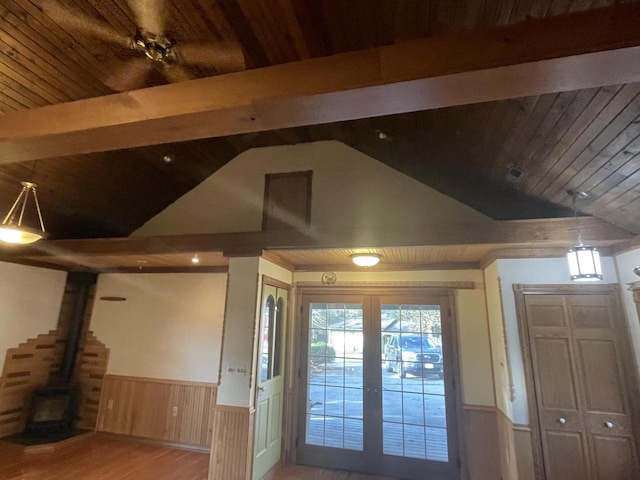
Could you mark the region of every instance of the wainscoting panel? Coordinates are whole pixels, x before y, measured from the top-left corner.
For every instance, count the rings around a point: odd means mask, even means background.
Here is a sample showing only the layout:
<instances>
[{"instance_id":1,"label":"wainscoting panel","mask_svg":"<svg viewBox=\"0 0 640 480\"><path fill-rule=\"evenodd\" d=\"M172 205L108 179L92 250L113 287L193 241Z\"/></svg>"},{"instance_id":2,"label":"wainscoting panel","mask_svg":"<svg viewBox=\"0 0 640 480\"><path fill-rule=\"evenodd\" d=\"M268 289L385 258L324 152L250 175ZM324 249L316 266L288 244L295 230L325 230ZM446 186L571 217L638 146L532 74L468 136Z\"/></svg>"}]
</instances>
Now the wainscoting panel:
<instances>
[{"instance_id":1,"label":"wainscoting panel","mask_svg":"<svg viewBox=\"0 0 640 480\"><path fill-rule=\"evenodd\" d=\"M204 448L211 447L213 410L217 389L216 384L108 375L105 378L98 418L98 431L132 436Z\"/></svg>"},{"instance_id":2,"label":"wainscoting panel","mask_svg":"<svg viewBox=\"0 0 640 480\"><path fill-rule=\"evenodd\" d=\"M514 440L514 448L517 460L517 464L518 480L535 480L535 475L533 454L531 430L529 426L515 424L513 428Z\"/></svg>"},{"instance_id":3,"label":"wainscoting panel","mask_svg":"<svg viewBox=\"0 0 640 480\"><path fill-rule=\"evenodd\" d=\"M495 407L490 407L470 405L463 405L463 426L464 442L466 450L466 468L469 480L501 479L501 471L499 451L499 440L497 424L497 415Z\"/></svg>"},{"instance_id":4,"label":"wainscoting panel","mask_svg":"<svg viewBox=\"0 0 640 480\"><path fill-rule=\"evenodd\" d=\"M514 440L513 423L500 409L496 408L496 413L498 437L498 450L500 459L500 463L502 475L502 480L518 480L517 461L517 455L515 449Z\"/></svg>"},{"instance_id":5,"label":"wainscoting panel","mask_svg":"<svg viewBox=\"0 0 640 480\"><path fill-rule=\"evenodd\" d=\"M220 406L215 407L213 421L213 434L212 449L210 459L209 480L245 480L252 477L253 437L253 419L255 412L247 407Z\"/></svg>"}]
</instances>

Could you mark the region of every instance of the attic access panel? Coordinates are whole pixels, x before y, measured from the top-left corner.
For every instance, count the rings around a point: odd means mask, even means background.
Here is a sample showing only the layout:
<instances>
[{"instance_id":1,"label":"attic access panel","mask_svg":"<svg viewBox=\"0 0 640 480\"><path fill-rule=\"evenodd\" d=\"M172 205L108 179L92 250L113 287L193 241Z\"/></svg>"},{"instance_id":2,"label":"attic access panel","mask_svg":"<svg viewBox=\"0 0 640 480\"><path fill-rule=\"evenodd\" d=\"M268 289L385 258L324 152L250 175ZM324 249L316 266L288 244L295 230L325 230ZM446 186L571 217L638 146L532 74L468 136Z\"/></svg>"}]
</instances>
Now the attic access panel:
<instances>
[{"instance_id":1,"label":"attic access panel","mask_svg":"<svg viewBox=\"0 0 640 480\"><path fill-rule=\"evenodd\" d=\"M311 220L312 171L295 172L271 174L265 175L265 189L262 230L267 231L309 228Z\"/></svg>"}]
</instances>

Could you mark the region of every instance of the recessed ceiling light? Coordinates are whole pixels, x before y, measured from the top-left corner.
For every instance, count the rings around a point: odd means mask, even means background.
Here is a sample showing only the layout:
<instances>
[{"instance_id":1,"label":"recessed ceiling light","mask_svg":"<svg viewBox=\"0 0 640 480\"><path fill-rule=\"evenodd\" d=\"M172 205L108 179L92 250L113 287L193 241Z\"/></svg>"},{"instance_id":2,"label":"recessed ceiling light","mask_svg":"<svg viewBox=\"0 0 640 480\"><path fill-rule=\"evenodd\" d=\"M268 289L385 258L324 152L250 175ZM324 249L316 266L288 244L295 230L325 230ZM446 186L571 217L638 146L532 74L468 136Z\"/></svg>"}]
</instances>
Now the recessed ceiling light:
<instances>
[{"instance_id":1,"label":"recessed ceiling light","mask_svg":"<svg viewBox=\"0 0 640 480\"><path fill-rule=\"evenodd\" d=\"M525 175L525 173L522 169L514 165L508 167L507 173L505 177L506 181L514 185L519 185L522 181Z\"/></svg>"},{"instance_id":2,"label":"recessed ceiling light","mask_svg":"<svg viewBox=\"0 0 640 480\"><path fill-rule=\"evenodd\" d=\"M162 159L164 162L165 163L171 163L173 160L173 156L169 155L164 155Z\"/></svg>"},{"instance_id":3,"label":"recessed ceiling light","mask_svg":"<svg viewBox=\"0 0 640 480\"><path fill-rule=\"evenodd\" d=\"M197 254L192 257L191 261L193 264L197 264L201 261L200 260Z\"/></svg>"},{"instance_id":4,"label":"recessed ceiling light","mask_svg":"<svg viewBox=\"0 0 640 480\"><path fill-rule=\"evenodd\" d=\"M354 254L350 256L354 264L361 267L365 267L365 268L374 266L378 264L381 259L381 255L370 253L364 254Z\"/></svg>"}]
</instances>

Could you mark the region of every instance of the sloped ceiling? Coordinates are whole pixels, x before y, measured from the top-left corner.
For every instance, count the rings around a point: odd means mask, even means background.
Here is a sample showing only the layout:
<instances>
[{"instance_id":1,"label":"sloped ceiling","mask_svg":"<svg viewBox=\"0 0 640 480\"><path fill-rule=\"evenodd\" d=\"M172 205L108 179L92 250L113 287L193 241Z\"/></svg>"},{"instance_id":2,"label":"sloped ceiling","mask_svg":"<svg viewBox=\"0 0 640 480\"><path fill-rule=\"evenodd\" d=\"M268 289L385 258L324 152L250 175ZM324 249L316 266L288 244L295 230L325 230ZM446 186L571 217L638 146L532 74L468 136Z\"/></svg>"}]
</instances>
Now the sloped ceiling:
<instances>
[{"instance_id":1,"label":"sloped ceiling","mask_svg":"<svg viewBox=\"0 0 640 480\"><path fill-rule=\"evenodd\" d=\"M571 201L565 190L578 187L592 195L578 206L583 213L594 215L636 233L640 233L640 220L636 214L639 196L640 168L639 85L632 84L489 103L332 124L290 129L33 162L0 165L0 205L8 205L17 194L19 181L31 178L42 186L39 192L49 228L54 238L76 238L126 236L238 155L251 148L326 140L337 140L497 220L572 216ZM510 166L518 166L523 173L519 184L510 183L505 177ZM172 160L169 164L163 160L168 154Z\"/></svg>"}]
</instances>

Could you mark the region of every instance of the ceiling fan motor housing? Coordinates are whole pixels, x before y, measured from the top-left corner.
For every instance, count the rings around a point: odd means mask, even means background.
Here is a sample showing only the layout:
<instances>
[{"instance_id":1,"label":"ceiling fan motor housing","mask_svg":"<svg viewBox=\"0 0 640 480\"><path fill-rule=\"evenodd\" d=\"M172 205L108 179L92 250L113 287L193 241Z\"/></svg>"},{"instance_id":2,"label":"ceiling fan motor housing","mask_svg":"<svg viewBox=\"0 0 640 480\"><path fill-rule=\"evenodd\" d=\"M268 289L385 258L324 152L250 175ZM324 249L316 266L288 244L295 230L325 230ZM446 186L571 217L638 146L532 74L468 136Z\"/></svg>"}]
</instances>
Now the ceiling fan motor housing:
<instances>
[{"instance_id":1,"label":"ceiling fan motor housing","mask_svg":"<svg viewBox=\"0 0 640 480\"><path fill-rule=\"evenodd\" d=\"M173 49L174 43L167 36L159 35L143 30L139 30L135 36L134 48L141 53L142 53L152 60L158 62L172 62L177 60L175 53Z\"/></svg>"}]
</instances>

